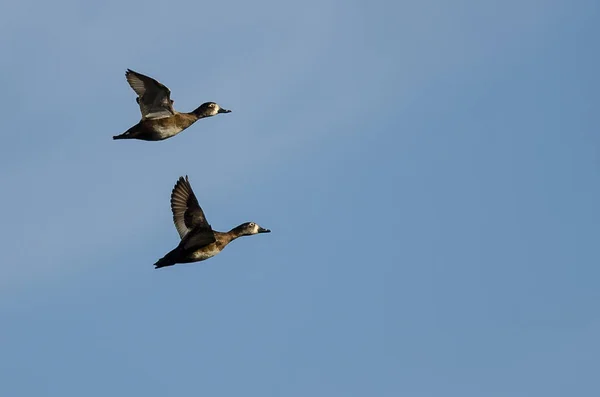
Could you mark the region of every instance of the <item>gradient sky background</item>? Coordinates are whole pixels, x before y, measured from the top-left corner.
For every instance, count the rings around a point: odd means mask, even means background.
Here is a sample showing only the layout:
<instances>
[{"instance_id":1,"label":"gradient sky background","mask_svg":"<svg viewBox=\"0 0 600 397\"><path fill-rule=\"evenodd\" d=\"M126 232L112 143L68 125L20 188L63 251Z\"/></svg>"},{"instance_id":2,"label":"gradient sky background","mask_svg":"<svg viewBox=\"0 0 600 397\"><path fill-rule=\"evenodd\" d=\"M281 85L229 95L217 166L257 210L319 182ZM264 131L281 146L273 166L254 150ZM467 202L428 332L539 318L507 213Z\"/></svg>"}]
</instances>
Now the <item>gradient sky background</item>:
<instances>
[{"instance_id":1,"label":"gradient sky background","mask_svg":"<svg viewBox=\"0 0 600 397\"><path fill-rule=\"evenodd\" d=\"M599 73L600 2L594 1L276 1L149 1L2 2L0 14L2 141L0 145L0 249L0 396L341 396L600 396L600 302ZM211 261L154 271L152 264L179 242L169 208L170 191L179 176L187 174L213 228L223 230L253 220L274 232L238 240ZM234 112L203 121L164 143L111 140L140 119L134 95L123 76L127 67L152 76L170 87L177 110L188 111L211 99Z\"/></svg>"}]
</instances>

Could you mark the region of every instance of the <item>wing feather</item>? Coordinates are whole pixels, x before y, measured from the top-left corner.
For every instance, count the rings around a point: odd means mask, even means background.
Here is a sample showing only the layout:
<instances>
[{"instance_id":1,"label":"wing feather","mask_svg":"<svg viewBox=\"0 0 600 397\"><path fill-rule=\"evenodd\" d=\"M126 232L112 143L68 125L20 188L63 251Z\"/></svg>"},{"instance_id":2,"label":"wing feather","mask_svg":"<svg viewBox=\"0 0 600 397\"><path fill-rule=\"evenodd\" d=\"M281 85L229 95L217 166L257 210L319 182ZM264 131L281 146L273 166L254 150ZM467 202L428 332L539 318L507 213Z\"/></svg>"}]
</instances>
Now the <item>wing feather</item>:
<instances>
[{"instance_id":1,"label":"wing feather","mask_svg":"<svg viewBox=\"0 0 600 397\"><path fill-rule=\"evenodd\" d=\"M171 207L173 215L173 220L176 228L179 234L182 239L191 229L209 229L212 233L212 229L205 216L200 206L192 189L187 176L179 178L171 194Z\"/></svg>"},{"instance_id":2,"label":"wing feather","mask_svg":"<svg viewBox=\"0 0 600 397\"><path fill-rule=\"evenodd\" d=\"M136 72L127 68L126 74L126 78L129 84L138 96L137 101L142 115L142 119L155 119L168 117L176 113L173 107L173 102L170 97L171 92L167 87L156 80L152 78Z\"/></svg>"}]
</instances>

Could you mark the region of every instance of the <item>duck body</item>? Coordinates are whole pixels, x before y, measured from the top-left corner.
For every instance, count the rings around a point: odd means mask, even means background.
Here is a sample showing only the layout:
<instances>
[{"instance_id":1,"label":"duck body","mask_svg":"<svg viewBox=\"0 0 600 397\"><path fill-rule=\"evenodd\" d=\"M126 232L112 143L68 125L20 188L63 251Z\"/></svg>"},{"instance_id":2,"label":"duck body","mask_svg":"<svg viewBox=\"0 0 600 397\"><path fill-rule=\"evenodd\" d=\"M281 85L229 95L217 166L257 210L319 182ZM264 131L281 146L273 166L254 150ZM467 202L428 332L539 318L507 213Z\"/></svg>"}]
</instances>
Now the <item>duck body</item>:
<instances>
[{"instance_id":1,"label":"duck body","mask_svg":"<svg viewBox=\"0 0 600 397\"><path fill-rule=\"evenodd\" d=\"M149 141L160 141L175 136L195 123L199 118L193 113L178 113L172 116L163 118L142 120L122 134L112 137L116 140L121 139L135 139Z\"/></svg>"},{"instance_id":2,"label":"duck body","mask_svg":"<svg viewBox=\"0 0 600 397\"><path fill-rule=\"evenodd\" d=\"M187 178L180 177L171 194L171 207L173 214L173 219L181 240L177 247L172 250L154 264L156 269L170 266L180 263L188 263L199 262L211 258L219 253L230 243L237 238L262 233L269 233L270 231L253 222L246 222L226 232L214 231L208 223L202 210L198 203Z\"/></svg>"},{"instance_id":3,"label":"duck body","mask_svg":"<svg viewBox=\"0 0 600 397\"><path fill-rule=\"evenodd\" d=\"M155 264L155 268L159 268L179 264L198 262L214 257L224 249L230 242L239 237L233 230L229 232L224 232L212 231L213 235L215 241L197 248L193 247L187 248L187 242L185 238L181 241L179 245L158 261Z\"/></svg>"},{"instance_id":4,"label":"duck body","mask_svg":"<svg viewBox=\"0 0 600 397\"><path fill-rule=\"evenodd\" d=\"M188 113L180 113L174 110L173 105L174 101L170 97L170 90L165 86L154 79L128 69L126 73L126 78L129 84L138 96L136 99L142 116L140 122L119 135L113 136L114 140L125 139L135 139L149 141L160 141L175 136L202 118L215 116L220 113L228 113L232 111L222 108L214 102L205 102L193 111Z\"/></svg>"}]
</instances>

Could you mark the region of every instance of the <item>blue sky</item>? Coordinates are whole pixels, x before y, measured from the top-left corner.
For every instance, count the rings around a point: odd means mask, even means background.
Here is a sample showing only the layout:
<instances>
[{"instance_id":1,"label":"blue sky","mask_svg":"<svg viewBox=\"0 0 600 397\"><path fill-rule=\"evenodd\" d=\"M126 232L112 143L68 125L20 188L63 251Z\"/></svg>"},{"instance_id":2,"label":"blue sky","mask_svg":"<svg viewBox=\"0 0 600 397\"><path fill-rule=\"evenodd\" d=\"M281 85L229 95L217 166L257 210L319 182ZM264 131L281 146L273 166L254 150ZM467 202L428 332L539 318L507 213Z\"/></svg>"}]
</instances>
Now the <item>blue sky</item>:
<instances>
[{"instance_id":1,"label":"blue sky","mask_svg":"<svg viewBox=\"0 0 600 397\"><path fill-rule=\"evenodd\" d=\"M378 2L306 1L297 3L232 1L224 2L6 2L1 5L0 27L3 139L0 148L0 246L2 253L0 287L0 396L204 395L219 396L596 396L600 392L599 240L600 234L600 141L598 137L600 4L593 1L446 1ZM256 221L273 233L240 239L210 261L155 271L151 265L179 242L169 208L169 195L178 176L187 174L213 228L224 231L245 221ZM211 99L234 112L202 121L173 139L157 143L111 140L140 119L135 96L123 77L126 67L151 75L170 87L176 108L183 112Z\"/></svg>"}]
</instances>

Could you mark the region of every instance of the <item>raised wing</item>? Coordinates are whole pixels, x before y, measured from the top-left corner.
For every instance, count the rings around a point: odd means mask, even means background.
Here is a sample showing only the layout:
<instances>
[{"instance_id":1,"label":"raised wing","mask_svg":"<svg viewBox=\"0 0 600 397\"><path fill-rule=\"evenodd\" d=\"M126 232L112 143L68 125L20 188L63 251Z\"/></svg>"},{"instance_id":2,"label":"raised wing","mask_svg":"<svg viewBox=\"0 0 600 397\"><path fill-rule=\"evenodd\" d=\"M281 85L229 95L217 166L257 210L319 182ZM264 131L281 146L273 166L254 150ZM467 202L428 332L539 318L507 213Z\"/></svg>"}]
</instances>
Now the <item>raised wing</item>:
<instances>
[{"instance_id":1,"label":"raised wing","mask_svg":"<svg viewBox=\"0 0 600 397\"><path fill-rule=\"evenodd\" d=\"M170 90L165 86L156 80L152 78L128 69L126 70L126 78L129 84L139 97L136 100L140 107L142 119L155 119L168 117L175 114L173 107L173 102L170 97Z\"/></svg>"},{"instance_id":2,"label":"raised wing","mask_svg":"<svg viewBox=\"0 0 600 397\"><path fill-rule=\"evenodd\" d=\"M203 212L193 192L187 176L184 178L180 177L172 191L171 200L171 207L175 226L179 234L181 239L193 229L197 230L206 229L212 234L212 229L207 221Z\"/></svg>"}]
</instances>

